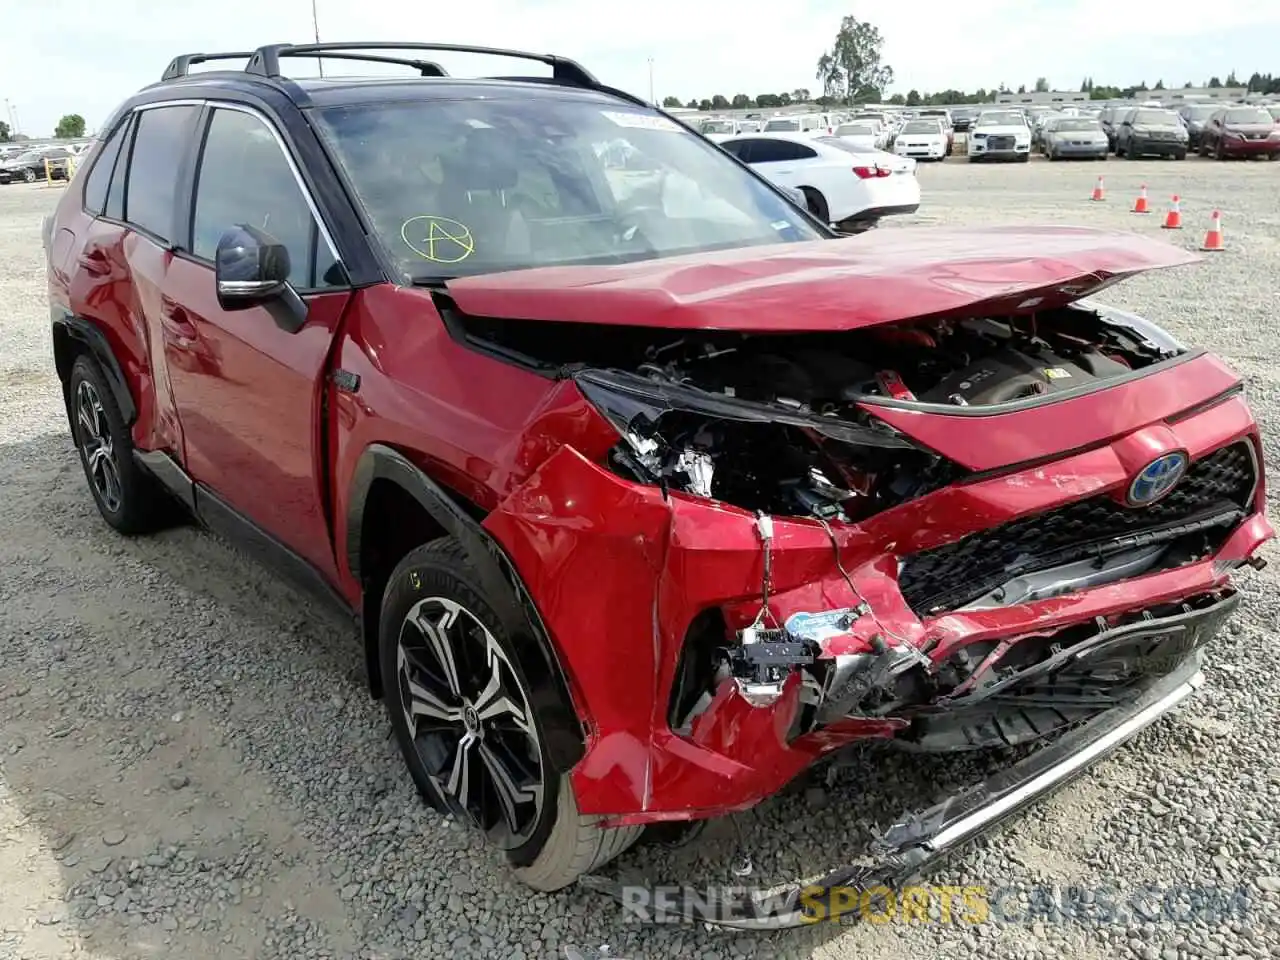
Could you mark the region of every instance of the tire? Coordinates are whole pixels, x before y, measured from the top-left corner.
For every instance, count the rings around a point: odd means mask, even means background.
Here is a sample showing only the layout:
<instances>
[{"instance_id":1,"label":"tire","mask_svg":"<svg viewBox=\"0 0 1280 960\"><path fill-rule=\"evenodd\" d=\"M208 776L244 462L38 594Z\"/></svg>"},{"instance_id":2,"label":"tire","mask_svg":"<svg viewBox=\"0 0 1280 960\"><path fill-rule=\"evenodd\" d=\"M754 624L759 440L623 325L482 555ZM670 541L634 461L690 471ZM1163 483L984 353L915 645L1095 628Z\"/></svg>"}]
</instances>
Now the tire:
<instances>
[{"instance_id":1,"label":"tire","mask_svg":"<svg viewBox=\"0 0 1280 960\"><path fill-rule=\"evenodd\" d=\"M134 535L152 532L172 524L180 514L176 501L133 460L134 445L115 398L98 364L89 355L81 354L74 362L68 384L68 405L72 426L72 433L90 491L104 520L122 534Z\"/></svg>"},{"instance_id":2,"label":"tire","mask_svg":"<svg viewBox=\"0 0 1280 960\"><path fill-rule=\"evenodd\" d=\"M1173 155L1173 159L1177 161L1184 161L1187 156L1187 151L1183 150L1177 152Z\"/></svg>"},{"instance_id":3,"label":"tire","mask_svg":"<svg viewBox=\"0 0 1280 960\"><path fill-rule=\"evenodd\" d=\"M624 852L640 837L643 827L604 828L579 813L571 778L551 770L540 721L530 708L529 684L478 577L457 540L446 538L415 548L396 566L382 599L379 646L386 707L397 742L418 791L430 805L476 827L505 854L519 880L538 891L557 891ZM420 711L410 717L409 703Z\"/></svg>"},{"instance_id":4,"label":"tire","mask_svg":"<svg viewBox=\"0 0 1280 960\"><path fill-rule=\"evenodd\" d=\"M1227 158L1226 153L1223 147L1221 138L1219 139L1215 145L1213 156L1217 161L1225 161Z\"/></svg>"},{"instance_id":5,"label":"tire","mask_svg":"<svg viewBox=\"0 0 1280 960\"><path fill-rule=\"evenodd\" d=\"M800 187L804 195L809 212L826 225L830 223L830 216L828 204L821 192L811 187Z\"/></svg>"},{"instance_id":6,"label":"tire","mask_svg":"<svg viewBox=\"0 0 1280 960\"><path fill-rule=\"evenodd\" d=\"M34 183L37 178L36 172L29 168L23 170L23 178L26 183Z\"/></svg>"},{"instance_id":7,"label":"tire","mask_svg":"<svg viewBox=\"0 0 1280 960\"><path fill-rule=\"evenodd\" d=\"M1019 156L1019 162L1025 163L1030 161L1030 152Z\"/></svg>"}]
</instances>

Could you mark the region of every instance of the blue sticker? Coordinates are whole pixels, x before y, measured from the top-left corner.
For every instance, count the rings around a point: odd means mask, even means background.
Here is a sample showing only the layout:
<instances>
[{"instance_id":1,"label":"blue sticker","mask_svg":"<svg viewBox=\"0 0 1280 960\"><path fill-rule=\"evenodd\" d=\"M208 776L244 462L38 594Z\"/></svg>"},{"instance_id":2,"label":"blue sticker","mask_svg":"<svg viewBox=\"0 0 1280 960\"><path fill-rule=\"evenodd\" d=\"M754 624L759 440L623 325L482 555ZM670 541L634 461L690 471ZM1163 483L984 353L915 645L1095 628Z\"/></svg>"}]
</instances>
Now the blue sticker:
<instances>
[{"instance_id":1,"label":"blue sticker","mask_svg":"<svg viewBox=\"0 0 1280 960\"><path fill-rule=\"evenodd\" d=\"M796 613L787 619L784 626L791 635L815 642L821 641L848 634L851 626L858 617L854 608L844 608L818 613Z\"/></svg>"}]
</instances>

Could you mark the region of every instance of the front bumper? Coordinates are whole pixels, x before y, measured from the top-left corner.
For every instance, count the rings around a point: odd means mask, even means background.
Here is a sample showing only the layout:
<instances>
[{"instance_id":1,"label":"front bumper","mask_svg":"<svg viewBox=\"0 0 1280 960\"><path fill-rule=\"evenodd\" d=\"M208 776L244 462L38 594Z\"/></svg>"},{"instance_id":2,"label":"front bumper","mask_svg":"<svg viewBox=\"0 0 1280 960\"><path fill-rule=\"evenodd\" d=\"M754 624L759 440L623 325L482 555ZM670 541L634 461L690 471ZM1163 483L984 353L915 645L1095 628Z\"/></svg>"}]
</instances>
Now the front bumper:
<instances>
[{"instance_id":1,"label":"front bumper","mask_svg":"<svg viewBox=\"0 0 1280 960\"><path fill-rule=\"evenodd\" d=\"M1029 141L1015 143L1014 147L992 147L983 140L970 137L967 155L972 159L1011 159L1029 155L1031 146Z\"/></svg>"},{"instance_id":2,"label":"front bumper","mask_svg":"<svg viewBox=\"0 0 1280 960\"><path fill-rule=\"evenodd\" d=\"M1052 143L1049 148L1057 155L1061 157L1072 157L1105 158L1108 153L1108 146L1106 142L1076 144L1072 143Z\"/></svg>"},{"instance_id":3,"label":"front bumper","mask_svg":"<svg viewBox=\"0 0 1280 960\"><path fill-rule=\"evenodd\" d=\"M485 518L484 526L513 561L567 673L575 707L589 730L584 757L570 772L581 812L615 826L717 817L753 806L821 759L857 740L899 738L911 722L898 716L845 716L796 733L808 693L800 670L791 674L777 701L765 707L750 704L731 678L719 683L689 722L673 720L672 702L684 655L705 613L722 617L712 648L750 624L761 605L762 549L754 516L741 508L623 479L570 447L561 447ZM866 656L884 634L940 667L960 652L1007 639L1013 643L1229 588L1231 574L1274 534L1266 518L1260 468L1247 508L1207 557L1046 599L973 610L911 608L899 580L900 560L1029 516L1123 489L1154 449L1184 449L1194 462L1234 443L1256 444L1256 423L1239 396L1208 402L1238 381L1209 357L1201 356L1159 374L1036 410L967 418L880 409L877 415L973 471L1040 460L1040 465L946 487L857 524L834 524L830 535L816 520L775 517L768 611L779 625L796 616L865 609L820 643L824 662ZM832 560L835 537L844 570ZM1098 446L1098 435L1119 438Z\"/></svg>"},{"instance_id":4,"label":"front bumper","mask_svg":"<svg viewBox=\"0 0 1280 960\"><path fill-rule=\"evenodd\" d=\"M1243 140L1223 137L1221 141L1223 153L1232 157L1267 155L1274 153L1280 153L1280 139L1274 138L1259 140Z\"/></svg>"},{"instance_id":5,"label":"front bumper","mask_svg":"<svg viewBox=\"0 0 1280 960\"><path fill-rule=\"evenodd\" d=\"M854 918L866 895L884 894L905 886L995 826L1072 782L1096 763L1178 706L1204 684L1197 653L1186 658L1177 668L1128 705L1108 711L979 784L951 796L921 812L906 815L877 838L867 861L840 867L812 883L797 882L788 889L765 898L750 897L678 899L674 911L661 909L667 901L647 897L648 919L657 922L685 919L738 929L775 929ZM581 878L584 885L616 897L624 903L633 902L617 881L596 875Z\"/></svg>"},{"instance_id":6,"label":"front bumper","mask_svg":"<svg viewBox=\"0 0 1280 960\"><path fill-rule=\"evenodd\" d=\"M1126 152L1130 153L1135 156L1159 156L1166 157L1184 155L1188 152L1188 142L1179 140L1155 140L1132 138L1126 143Z\"/></svg>"}]
</instances>

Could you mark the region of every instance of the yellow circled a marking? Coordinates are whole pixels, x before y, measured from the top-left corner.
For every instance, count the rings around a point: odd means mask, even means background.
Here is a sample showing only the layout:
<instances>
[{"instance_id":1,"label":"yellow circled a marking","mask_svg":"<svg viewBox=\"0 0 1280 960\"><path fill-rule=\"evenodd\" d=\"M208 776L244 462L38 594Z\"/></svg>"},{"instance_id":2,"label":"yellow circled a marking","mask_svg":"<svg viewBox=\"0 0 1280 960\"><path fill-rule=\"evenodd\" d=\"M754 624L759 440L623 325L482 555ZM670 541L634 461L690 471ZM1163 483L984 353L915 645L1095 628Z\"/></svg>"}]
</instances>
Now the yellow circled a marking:
<instances>
[{"instance_id":1,"label":"yellow circled a marking","mask_svg":"<svg viewBox=\"0 0 1280 960\"><path fill-rule=\"evenodd\" d=\"M453 219L430 215L411 217L403 223L401 233L403 241L414 253L429 261L441 263L457 263L469 257L475 251L475 240L468 226Z\"/></svg>"}]
</instances>

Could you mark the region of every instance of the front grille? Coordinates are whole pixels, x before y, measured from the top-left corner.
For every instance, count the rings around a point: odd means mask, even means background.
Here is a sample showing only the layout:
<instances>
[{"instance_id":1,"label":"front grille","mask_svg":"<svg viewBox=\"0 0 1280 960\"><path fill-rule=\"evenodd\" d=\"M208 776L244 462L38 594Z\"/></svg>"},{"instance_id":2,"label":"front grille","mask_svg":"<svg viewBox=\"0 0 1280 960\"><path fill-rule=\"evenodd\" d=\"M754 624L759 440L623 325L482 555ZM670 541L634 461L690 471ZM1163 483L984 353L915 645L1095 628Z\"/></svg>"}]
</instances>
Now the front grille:
<instances>
[{"instance_id":1,"label":"front grille","mask_svg":"<svg viewBox=\"0 0 1280 960\"><path fill-rule=\"evenodd\" d=\"M899 575L901 593L911 608L921 616L967 604L1015 577L1130 545L1135 535L1167 533L1171 539L1191 523L1203 521L1210 530L1222 533L1249 508L1249 498L1256 482L1256 464L1246 440L1221 449L1193 463L1175 491L1147 508L1130 508L1103 494L969 535L959 541L906 557Z\"/></svg>"},{"instance_id":2,"label":"front grille","mask_svg":"<svg viewBox=\"0 0 1280 960\"><path fill-rule=\"evenodd\" d=\"M1010 136L992 136L987 138L988 149L995 150L1004 150L1013 149L1015 145L1015 138Z\"/></svg>"}]
</instances>

